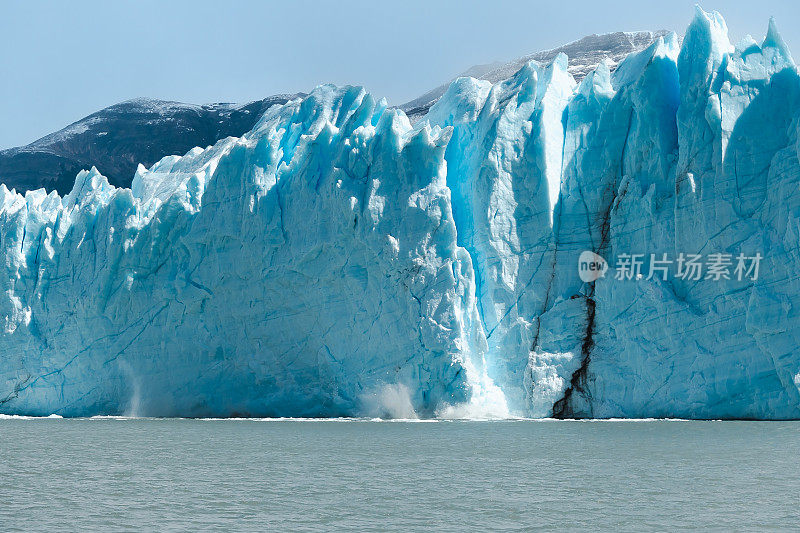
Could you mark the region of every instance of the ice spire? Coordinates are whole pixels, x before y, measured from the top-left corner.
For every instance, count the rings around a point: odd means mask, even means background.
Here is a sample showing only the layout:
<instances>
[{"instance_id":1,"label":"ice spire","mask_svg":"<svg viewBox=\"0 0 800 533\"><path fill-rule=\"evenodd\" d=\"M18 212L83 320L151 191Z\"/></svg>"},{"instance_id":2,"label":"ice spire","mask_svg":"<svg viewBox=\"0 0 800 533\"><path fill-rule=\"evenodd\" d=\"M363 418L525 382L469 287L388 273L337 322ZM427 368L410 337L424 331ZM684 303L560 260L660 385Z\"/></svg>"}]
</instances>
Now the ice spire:
<instances>
[{"instance_id":1,"label":"ice spire","mask_svg":"<svg viewBox=\"0 0 800 533\"><path fill-rule=\"evenodd\" d=\"M778 32L776 22L774 17L771 17L769 21L767 34L762 44L762 48L767 48L769 47L777 49L782 57L788 62L794 66L794 62L790 50L783 39Z\"/></svg>"}]
</instances>

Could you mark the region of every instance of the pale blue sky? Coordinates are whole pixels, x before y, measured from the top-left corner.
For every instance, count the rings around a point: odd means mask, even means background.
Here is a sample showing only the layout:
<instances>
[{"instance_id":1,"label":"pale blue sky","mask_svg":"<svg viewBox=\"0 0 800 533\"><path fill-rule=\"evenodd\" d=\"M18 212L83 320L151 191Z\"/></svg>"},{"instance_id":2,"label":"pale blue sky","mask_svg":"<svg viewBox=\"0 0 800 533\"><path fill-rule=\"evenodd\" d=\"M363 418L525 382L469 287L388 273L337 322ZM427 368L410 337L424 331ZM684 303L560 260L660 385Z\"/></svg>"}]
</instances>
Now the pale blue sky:
<instances>
[{"instance_id":1,"label":"pale blue sky","mask_svg":"<svg viewBox=\"0 0 800 533\"><path fill-rule=\"evenodd\" d=\"M199 103L219 101L249 101L282 92L308 91L320 82L359 84L399 105L475 64L510 59L542 49L551 48L592 33L667 28L682 33L692 17L695 0L679 0L666 2L578 0L526 2L495 0L490 2L413 0L399 2L355 1L233 1L216 3L203 1L91 1L73 2L0 0L0 149L25 144L110 104L140 96ZM738 1L701 1L703 8L718 10L725 16L734 41L749 33L758 38L764 35L770 14L776 16L779 28L790 47L800 46L800 3L793 1Z\"/></svg>"}]
</instances>

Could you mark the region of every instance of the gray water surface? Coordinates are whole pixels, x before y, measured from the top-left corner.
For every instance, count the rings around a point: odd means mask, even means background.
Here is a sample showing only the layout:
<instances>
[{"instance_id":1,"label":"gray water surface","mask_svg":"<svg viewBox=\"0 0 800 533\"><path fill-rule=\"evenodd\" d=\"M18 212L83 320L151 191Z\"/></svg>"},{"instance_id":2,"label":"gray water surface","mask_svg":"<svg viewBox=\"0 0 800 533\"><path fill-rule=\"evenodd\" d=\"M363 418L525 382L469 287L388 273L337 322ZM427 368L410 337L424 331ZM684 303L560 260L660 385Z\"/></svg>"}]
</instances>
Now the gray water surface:
<instances>
[{"instance_id":1,"label":"gray water surface","mask_svg":"<svg viewBox=\"0 0 800 533\"><path fill-rule=\"evenodd\" d=\"M558 422L547 421L448 422L298 421L141 419L0 419L0 530L201 530L448 530L453 531L484 530L581 529L627 531L691 529L748 530L800 528L800 423L649 421Z\"/></svg>"}]
</instances>

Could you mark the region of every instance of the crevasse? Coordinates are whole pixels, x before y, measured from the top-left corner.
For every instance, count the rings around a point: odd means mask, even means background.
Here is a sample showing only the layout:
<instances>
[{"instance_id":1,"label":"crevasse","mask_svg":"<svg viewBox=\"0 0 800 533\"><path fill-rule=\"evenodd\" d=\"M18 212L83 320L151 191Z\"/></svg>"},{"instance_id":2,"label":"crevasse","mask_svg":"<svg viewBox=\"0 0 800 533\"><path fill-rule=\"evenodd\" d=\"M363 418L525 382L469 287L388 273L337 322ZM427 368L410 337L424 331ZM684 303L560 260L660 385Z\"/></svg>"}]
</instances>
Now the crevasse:
<instances>
[{"instance_id":1,"label":"crevasse","mask_svg":"<svg viewBox=\"0 0 800 533\"><path fill-rule=\"evenodd\" d=\"M750 37L732 47L722 17L698 10L681 43L673 33L625 60L612 72L604 62L576 85L563 54L544 68L532 62L499 84L461 77L417 124L359 88L320 86L307 97L271 108L248 134L138 169L131 190L114 188L94 169L79 174L72 192L63 198L40 190L21 195L0 186L0 251L5 257L0 300L0 413L37 415L328 416L799 418L800 324L800 168L798 136L800 78L773 21L761 45ZM666 279L617 280L614 267L625 254L711 254L763 254L758 279L685 280L672 271ZM586 249L603 256L612 267L606 276L588 284L578 277L577 258Z\"/></svg>"}]
</instances>

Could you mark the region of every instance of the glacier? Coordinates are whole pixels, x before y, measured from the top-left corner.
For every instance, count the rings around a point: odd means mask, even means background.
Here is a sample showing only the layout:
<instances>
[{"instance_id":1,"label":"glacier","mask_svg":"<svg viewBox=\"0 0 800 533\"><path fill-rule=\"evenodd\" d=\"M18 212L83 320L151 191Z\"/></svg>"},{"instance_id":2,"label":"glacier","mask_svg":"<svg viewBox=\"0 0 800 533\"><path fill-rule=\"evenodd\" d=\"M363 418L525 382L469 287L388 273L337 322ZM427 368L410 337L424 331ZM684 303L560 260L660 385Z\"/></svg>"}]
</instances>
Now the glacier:
<instances>
[{"instance_id":1,"label":"glacier","mask_svg":"<svg viewBox=\"0 0 800 533\"><path fill-rule=\"evenodd\" d=\"M773 20L760 44L750 36L733 46L721 15L698 8L685 36L659 35L649 47L615 64L605 61L576 82L562 53L545 66L532 61L498 83L466 77L455 80L424 116L411 123L405 113L357 87L320 86L307 95L269 108L249 133L137 168L131 188L116 188L94 168L79 173L70 194L31 190L22 195L0 184L0 285L0 413L21 415L292 416L643 418L647 417L800 419L800 76ZM686 278L676 260L655 277L656 258L695 256L761 257L759 275ZM606 275L586 282L579 275L579 257L588 250L607 260ZM642 275L625 276L624 263L633 253L643 257Z\"/></svg>"}]
</instances>

